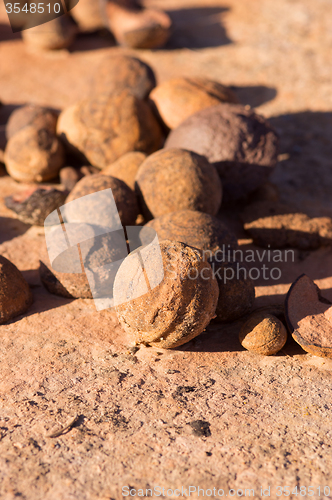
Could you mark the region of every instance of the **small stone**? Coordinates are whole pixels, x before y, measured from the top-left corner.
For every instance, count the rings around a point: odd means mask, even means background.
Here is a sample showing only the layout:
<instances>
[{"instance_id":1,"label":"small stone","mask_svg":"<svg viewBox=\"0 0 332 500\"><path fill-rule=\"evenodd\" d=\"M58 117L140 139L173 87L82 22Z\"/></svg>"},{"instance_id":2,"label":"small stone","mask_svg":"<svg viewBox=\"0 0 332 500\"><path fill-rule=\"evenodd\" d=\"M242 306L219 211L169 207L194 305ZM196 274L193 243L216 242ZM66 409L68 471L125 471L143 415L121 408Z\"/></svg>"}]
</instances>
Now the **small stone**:
<instances>
[{"instance_id":1,"label":"small stone","mask_svg":"<svg viewBox=\"0 0 332 500\"><path fill-rule=\"evenodd\" d=\"M211 436L210 425L208 422L201 420L197 420L195 421L194 421L189 424L191 427L194 435L200 437L207 437Z\"/></svg>"},{"instance_id":2,"label":"small stone","mask_svg":"<svg viewBox=\"0 0 332 500\"><path fill-rule=\"evenodd\" d=\"M70 13L73 18L77 24L80 32L93 32L105 28L106 24L106 14L104 10L104 2L92 0L79 0L71 10Z\"/></svg>"},{"instance_id":3,"label":"small stone","mask_svg":"<svg viewBox=\"0 0 332 500\"><path fill-rule=\"evenodd\" d=\"M323 297L319 288L307 275L303 274L293 283L288 292L285 302L285 313L287 324L294 340L306 351L316 356L332 358L332 305L330 301Z\"/></svg>"},{"instance_id":4,"label":"small stone","mask_svg":"<svg viewBox=\"0 0 332 500\"><path fill-rule=\"evenodd\" d=\"M226 202L233 202L246 196L266 181L276 165L278 152L278 138L275 132L266 119L241 105L223 103L202 110L189 117L170 133L165 144L165 148L183 148L197 153L206 157L217 169L223 184Z\"/></svg>"},{"instance_id":5,"label":"small stone","mask_svg":"<svg viewBox=\"0 0 332 500\"><path fill-rule=\"evenodd\" d=\"M51 250L49 254L46 247L42 249L40 257L40 273L41 281L49 292L58 295L69 298L86 298L93 299L107 298L112 295L112 286L116 272L116 268L108 268L107 264L123 259L127 254L123 232L113 231L100 235L97 226L82 223L78 224L72 223L66 223L65 228L70 230L71 235L80 243L81 262L76 246L69 247L58 255L56 254L57 250L63 248L63 228L59 226L48 227L48 240ZM56 255L51 263L49 255ZM89 281L87 275L89 271Z\"/></svg>"},{"instance_id":6,"label":"small stone","mask_svg":"<svg viewBox=\"0 0 332 500\"><path fill-rule=\"evenodd\" d=\"M77 183L66 199L65 214L67 222L89 222L87 221L82 221L82 213L77 204L69 204L72 202L92 193L101 192L97 200L89 201L83 200L84 206L84 212L91 214L91 223L102 226L113 227L115 214L109 197L103 195L103 191L107 189L111 189L120 219L124 226L134 225L139 212L135 193L121 180L113 177L100 174L94 174L83 178Z\"/></svg>"},{"instance_id":7,"label":"small stone","mask_svg":"<svg viewBox=\"0 0 332 500\"><path fill-rule=\"evenodd\" d=\"M136 188L141 204L144 216L148 219L159 217L165 214L181 210L194 210L216 215L220 207L222 198L222 186L215 168L207 162L205 158L189 151L174 148L174 149L161 150L148 157L139 168L136 178Z\"/></svg>"},{"instance_id":8,"label":"small stone","mask_svg":"<svg viewBox=\"0 0 332 500\"><path fill-rule=\"evenodd\" d=\"M141 295L137 297L137 291L145 279L144 271L140 263L140 259L135 257L137 251L130 254L122 263L116 275L113 289L114 301L120 323L133 342L138 344L145 342L159 348L172 348L182 345L203 332L205 328L214 316L218 298L218 285L212 274L211 266L203 260L200 251L179 242L166 240L159 242L164 270L164 276L160 284ZM149 263L149 269L156 269L160 264L155 252L148 247L145 247L144 260Z\"/></svg>"},{"instance_id":9,"label":"small stone","mask_svg":"<svg viewBox=\"0 0 332 500\"><path fill-rule=\"evenodd\" d=\"M56 178L64 162L64 150L62 145L59 140L51 131L46 128L39 129L32 125L28 125L19 131L9 139L5 151L5 162L6 168L10 176L16 180L22 182L44 182Z\"/></svg>"},{"instance_id":10,"label":"small stone","mask_svg":"<svg viewBox=\"0 0 332 500\"><path fill-rule=\"evenodd\" d=\"M0 325L26 312L32 302L32 295L29 286L16 266L7 259L0 255Z\"/></svg>"},{"instance_id":11,"label":"small stone","mask_svg":"<svg viewBox=\"0 0 332 500\"><path fill-rule=\"evenodd\" d=\"M272 355L278 353L284 346L287 339L287 332L285 327L279 319L270 314L254 314L245 322L240 331L239 338L241 345L248 350L263 355Z\"/></svg>"},{"instance_id":12,"label":"small stone","mask_svg":"<svg viewBox=\"0 0 332 500\"><path fill-rule=\"evenodd\" d=\"M37 25L37 12L31 18L31 26L26 26L22 33L23 41L31 48L37 50L56 50L68 48L73 42L77 33L77 29L75 25L69 17L63 15L45 23ZM42 16L38 15L42 22Z\"/></svg>"},{"instance_id":13,"label":"small stone","mask_svg":"<svg viewBox=\"0 0 332 500\"><path fill-rule=\"evenodd\" d=\"M124 154L131 151L140 151L150 154L161 147L163 139L161 129L148 103L131 94L129 90L119 90L111 94L97 94L92 98L81 102L62 111L59 117L57 130L59 135L70 150L84 158L94 166L102 169L114 162Z\"/></svg>"},{"instance_id":14,"label":"small stone","mask_svg":"<svg viewBox=\"0 0 332 500\"><path fill-rule=\"evenodd\" d=\"M31 104L20 107L12 112L6 126L6 136L8 140L14 136L18 132L22 129L30 125L32 125L38 130L46 129L54 135L56 134L56 127L58 116L55 112L47 108Z\"/></svg>"},{"instance_id":15,"label":"small stone","mask_svg":"<svg viewBox=\"0 0 332 500\"><path fill-rule=\"evenodd\" d=\"M248 205L242 214L242 219L244 223L244 229L249 233L255 244L264 247L280 248L287 247L297 248L303 250L314 249L320 246L332 244L332 220L328 217L319 217L311 218L292 206L280 203L262 201Z\"/></svg>"},{"instance_id":16,"label":"small stone","mask_svg":"<svg viewBox=\"0 0 332 500\"><path fill-rule=\"evenodd\" d=\"M112 164L102 170L101 174L112 176L122 180L132 189L135 190L135 178L138 170L140 166L146 158L147 155L141 152L129 152L122 156Z\"/></svg>"},{"instance_id":17,"label":"small stone","mask_svg":"<svg viewBox=\"0 0 332 500\"><path fill-rule=\"evenodd\" d=\"M188 78L180 77L165 82L157 86L150 94L150 98L155 104L160 116L167 127L173 129L177 127L190 116L203 109L220 104L222 102L226 102L237 103L238 101L235 95L230 89L215 81L204 78Z\"/></svg>"},{"instance_id":18,"label":"small stone","mask_svg":"<svg viewBox=\"0 0 332 500\"><path fill-rule=\"evenodd\" d=\"M104 58L101 62L94 75L91 86L91 95L106 94L110 95L122 89L126 89L139 99L146 99L150 92L155 86L156 82L153 70L145 63L138 58L124 55L117 55L111 54Z\"/></svg>"},{"instance_id":19,"label":"small stone","mask_svg":"<svg viewBox=\"0 0 332 500\"><path fill-rule=\"evenodd\" d=\"M36 189L34 188L19 196L17 195L6 197L5 202L6 207L14 211L17 215L18 219L27 224L43 226L46 218L51 212L62 206L66 198L66 192L61 191L53 188L47 188L41 187Z\"/></svg>"}]
</instances>

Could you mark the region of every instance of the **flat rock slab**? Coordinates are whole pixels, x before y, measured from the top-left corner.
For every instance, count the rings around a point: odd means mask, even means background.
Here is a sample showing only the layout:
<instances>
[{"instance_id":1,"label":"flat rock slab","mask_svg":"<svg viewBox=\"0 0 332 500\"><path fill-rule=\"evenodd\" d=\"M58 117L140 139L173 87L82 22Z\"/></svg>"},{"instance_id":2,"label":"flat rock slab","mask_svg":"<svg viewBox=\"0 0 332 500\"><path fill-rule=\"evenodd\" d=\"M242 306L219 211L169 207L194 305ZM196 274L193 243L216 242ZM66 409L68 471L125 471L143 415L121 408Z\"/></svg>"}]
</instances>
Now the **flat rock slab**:
<instances>
[{"instance_id":1,"label":"flat rock slab","mask_svg":"<svg viewBox=\"0 0 332 500\"><path fill-rule=\"evenodd\" d=\"M41 285L38 272L39 251L44 242L43 228L24 225L5 206L2 198L27 189L5 176L0 178L0 253L17 265L33 289L34 303L26 315L0 327L0 498L33 500L76 499L121 499L124 485L143 490L159 486L165 490L193 486L208 489L255 489L255 498L262 498L261 489L271 487L271 498L276 498L276 486L313 486L319 499L317 487L332 486L331 413L332 361L307 354L291 338L278 356L264 357L244 351L237 338L243 321L221 326L212 323L203 335L173 352L144 347L134 352L114 313L107 311L97 313L91 299L70 300L50 295ZM3 6L0 2L0 100L5 104L0 110L0 149L4 149L4 122L12 109L28 101L61 109L88 95L91 76L106 53L133 53L152 65L160 82L179 76L205 76L233 86L242 103L258 106L258 111L271 119L281 136L282 159L273 176L283 200L302 204L311 217L331 216L332 90L330 63L332 37L330 29L332 5L329 0L295 2L266 0L256 3L239 0L194 1L152 0L147 3L168 9L174 21L174 32L166 50L130 52L113 46L108 38L80 37L70 51L42 54L27 52L18 35L11 36ZM254 245L243 232L236 213L221 211L219 216L230 224L239 237L244 261L253 251L255 261L247 264L256 269L256 307L282 303L290 284L303 272L315 280L325 296L332 300L332 249L322 248L311 252L297 250L278 261ZM57 438L48 437L78 416L73 428ZM269 271L265 280L261 268L264 263ZM194 491L190 498L201 498Z\"/></svg>"}]
</instances>

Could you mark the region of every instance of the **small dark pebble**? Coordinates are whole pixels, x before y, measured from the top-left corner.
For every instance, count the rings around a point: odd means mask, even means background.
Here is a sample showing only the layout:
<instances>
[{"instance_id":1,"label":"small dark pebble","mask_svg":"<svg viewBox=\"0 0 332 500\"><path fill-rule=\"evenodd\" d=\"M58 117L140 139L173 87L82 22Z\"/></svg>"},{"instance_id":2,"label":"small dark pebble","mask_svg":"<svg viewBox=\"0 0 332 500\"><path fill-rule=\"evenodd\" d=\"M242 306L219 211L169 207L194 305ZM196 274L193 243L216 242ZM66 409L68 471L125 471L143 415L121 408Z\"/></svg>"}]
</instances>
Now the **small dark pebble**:
<instances>
[{"instance_id":1,"label":"small dark pebble","mask_svg":"<svg viewBox=\"0 0 332 500\"><path fill-rule=\"evenodd\" d=\"M52 189L38 188L30 194L22 201L12 196L5 197L5 206L17 214L18 219L27 224L43 226L46 218L52 211L63 205L67 195L67 193L53 188Z\"/></svg>"},{"instance_id":2,"label":"small dark pebble","mask_svg":"<svg viewBox=\"0 0 332 500\"><path fill-rule=\"evenodd\" d=\"M201 420L197 420L190 423L189 424L192 428L194 436L195 435L201 437L207 437L211 436L210 425L208 422Z\"/></svg>"}]
</instances>

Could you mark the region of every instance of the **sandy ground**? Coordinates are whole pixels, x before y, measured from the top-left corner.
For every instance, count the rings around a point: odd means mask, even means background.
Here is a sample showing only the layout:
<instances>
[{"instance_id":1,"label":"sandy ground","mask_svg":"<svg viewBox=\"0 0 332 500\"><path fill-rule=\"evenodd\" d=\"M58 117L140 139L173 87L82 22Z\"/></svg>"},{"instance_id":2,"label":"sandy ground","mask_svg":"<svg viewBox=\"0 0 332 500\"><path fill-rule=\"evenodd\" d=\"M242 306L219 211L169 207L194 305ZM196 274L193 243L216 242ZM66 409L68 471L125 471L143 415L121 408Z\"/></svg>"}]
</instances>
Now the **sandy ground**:
<instances>
[{"instance_id":1,"label":"sandy ground","mask_svg":"<svg viewBox=\"0 0 332 500\"><path fill-rule=\"evenodd\" d=\"M49 294L41 285L38 273L38 255L44 242L43 229L22 224L4 206L3 197L26 188L3 175L0 179L0 252L18 266L32 287L34 303L26 315L0 327L0 499L121 499L124 485L137 489L165 487L164 498L173 498L170 490L192 486L217 490L213 497L231 496L230 490L254 489L256 499L262 497L261 488L270 488L270 498L277 498L279 487L313 488L312 498L332 498L326 485L332 488L331 410L332 361L308 355L290 339L281 353L272 357L262 357L242 350L237 338L241 322L222 326L210 325L205 333L179 350L169 351L143 347L133 356L128 349L129 342L112 311L96 312L92 301L63 299ZM134 53L152 65L159 81L180 75L203 75L233 86L243 103L253 105L274 124L281 136L281 152L287 159L279 163L272 177L284 201L291 199L312 215L332 215L332 74L331 67L332 33L331 27L332 3L328 0L262 0L194 1L156 0L148 3L169 10L174 23L174 32L166 48L158 51L130 51L115 47L110 37L80 36L70 51L42 54L27 51L18 35L12 36L1 2L0 7L0 100L5 104L0 111L0 149L4 147L3 126L11 110L27 101L62 109L88 94L91 75L106 53ZM304 271L324 290L324 295L332 300L332 257L330 247L312 252L295 252L293 261L281 263L282 276L278 281L257 280L257 306L282 303L291 282ZM237 232L243 248L253 248L239 225L236 212L221 208L219 216L229 222ZM65 435L55 438L47 437L76 416L78 424ZM194 421L205 421L202 432L197 432ZM191 498L201 498L197 492L191 489Z\"/></svg>"}]
</instances>

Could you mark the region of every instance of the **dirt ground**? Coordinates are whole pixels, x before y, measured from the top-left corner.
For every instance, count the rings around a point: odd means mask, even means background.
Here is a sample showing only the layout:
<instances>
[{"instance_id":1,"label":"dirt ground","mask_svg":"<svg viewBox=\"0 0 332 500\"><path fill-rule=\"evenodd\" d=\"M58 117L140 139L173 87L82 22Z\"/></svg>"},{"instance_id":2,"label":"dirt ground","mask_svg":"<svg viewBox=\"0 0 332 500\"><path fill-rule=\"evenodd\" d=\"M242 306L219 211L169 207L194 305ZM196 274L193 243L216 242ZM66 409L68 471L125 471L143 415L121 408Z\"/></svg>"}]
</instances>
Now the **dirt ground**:
<instances>
[{"instance_id":1,"label":"dirt ground","mask_svg":"<svg viewBox=\"0 0 332 500\"><path fill-rule=\"evenodd\" d=\"M309 356L291 338L278 356L264 357L245 351L237 341L241 321L226 326L211 324L201 336L173 352L142 346L135 355L128 350L130 343L111 311L96 312L93 301L64 299L47 293L38 278L38 256L44 242L43 229L20 223L4 205L3 197L26 188L4 175L0 180L0 253L14 262L23 273L33 290L34 302L28 313L0 327L0 499L62 500L121 499L130 487L138 491L158 487L165 488L164 498L175 498L175 489L189 496L188 486L212 490L212 496L247 496L263 497L261 489L270 488L270 498L277 498L282 486L314 498L332 498L332 400L332 360ZM332 5L331 0L186 0L150 0L148 5L157 5L169 11L174 23L174 32L166 48L158 51L128 51L115 46L111 37L80 36L70 50L41 54L26 50L19 35L12 36L0 1L0 99L4 105L0 111L0 149L4 149L4 124L11 110L27 101L60 109L86 96L91 76L105 53L133 53L152 65L160 82L177 75L203 75L233 86L242 102L255 107L273 123L281 137L281 160L272 177L284 201L291 200L312 215L332 215L332 31L331 27ZM324 291L324 295L332 300L332 256L330 247L311 252L295 252L293 261L281 263L281 279L257 280L256 305L281 304L292 281L305 271ZM237 220L237 210L221 209L219 217L228 221L237 232L243 249L253 248ZM48 436L78 415L78 421L70 432L54 438ZM190 499L202 498L192 489Z\"/></svg>"}]
</instances>

